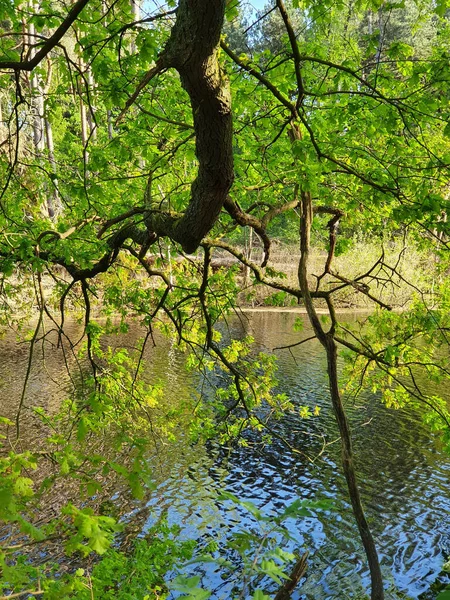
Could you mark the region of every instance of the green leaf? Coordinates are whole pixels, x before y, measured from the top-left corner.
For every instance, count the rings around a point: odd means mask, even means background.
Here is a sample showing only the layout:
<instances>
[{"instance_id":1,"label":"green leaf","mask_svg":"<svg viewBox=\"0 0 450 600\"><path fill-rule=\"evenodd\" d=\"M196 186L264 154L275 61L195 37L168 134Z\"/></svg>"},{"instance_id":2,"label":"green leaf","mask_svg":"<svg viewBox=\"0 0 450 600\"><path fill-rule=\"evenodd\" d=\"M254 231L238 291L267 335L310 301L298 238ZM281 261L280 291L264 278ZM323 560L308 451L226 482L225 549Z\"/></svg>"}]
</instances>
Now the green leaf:
<instances>
[{"instance_id":1,"label":"green leaf","mask_svg":"<svg viewBox=\"0 0 450 600\"><path fill-rule=\"evenodd\" d=\"M205 600L211 596L211 592L202 589L197 587L200 581L200 576L195 576L189 577L179 576L169 584L173 590L187 594L184 596L193 600Z\"/></svg>"},{"instance_id":2,"label":"green leaf","mask_svg":"<svg viewBox=\"0 0 450 600\"><path fill-rule=\"evenodd\" d=\"M87 420L83 415L78 422L77 433L77 437L78 441L83 441L86 437L87 433L89 429L88 426L88 422Z\"/></svg>"},{"instance_id":3,"label":"green leaf","mask_svg":"<svg viewBox=\"0 0 450 600\"><path fill-rule=\"evenodd\" d=\"M254 600L270 600L271 597L263 592L261 589L256 589L252 597L253 599Z\"/></svg>"},{"instance_id":4,"label":"green leaf","mask_svg":"<svg viewBox=\"0 0 450 600\"><path fill-rule=\"evenodd\" d=\"M304 322L302 318L300 317L296 317L294 324L293 329L295 332L299 332L303 331L304 326Z\"/></svg>"},{"instance_id":5,"label":"green leaf","mask_svg":"<svg viewBox=\"0 0 450 600\"><path fill-rule=\"evenodd\" d=\"M260 567L262 572L272 579L274 581L280 585L284 579L289 579L289 576L285 574L282 568L276 564L273 560L263 559Z\"/></svg>"},{"instance_id":6,"label":"green leaf","mask_svg":"<svg viewBox=\"0 0 450 600\"><path fill-rule=\"evenodd\" d=\"M34 495L33 488L33 481L29 478L20 476L15 480L14 487L14 493L20 496L25 497L30 497Z\"/></svg>"},{"instance_id":7,"label":"green leaf","mask_svg":"<svg viewBox=\"0 0 450 600\"><path fill-rule=\"evenodd\" d=\"M445 14L448 8L450 8L450 1L448 0L436 0L435 11L439 16L444 17Z\"/></svg>"},{"instance_id":8,"label":"green leaf","mask_svg":"<svg viewBox=\"0 0 450 600\"><path fill-rule=\"evenodd\" d=\"M237 17L238 17L239 13L238 6L239 8L239 0L228 0L227 2L225 14L226 19L231 22L232 21Z\"/></svg>"}]
</instances>

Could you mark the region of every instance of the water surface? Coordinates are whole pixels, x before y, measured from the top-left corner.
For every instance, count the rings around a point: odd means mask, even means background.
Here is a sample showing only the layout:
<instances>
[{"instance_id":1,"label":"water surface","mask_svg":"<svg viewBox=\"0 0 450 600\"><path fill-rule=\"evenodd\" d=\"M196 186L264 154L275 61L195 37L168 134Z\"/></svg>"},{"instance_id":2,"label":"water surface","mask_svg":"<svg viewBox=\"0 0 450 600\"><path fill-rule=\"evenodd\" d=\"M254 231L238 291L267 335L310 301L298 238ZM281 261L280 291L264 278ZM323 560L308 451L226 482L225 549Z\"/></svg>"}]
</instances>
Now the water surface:
<instances>
[{"instance_id":1,"label":"water surface","mask_svg":"<svg viewBox=\"0 0 450 600\"><path fill-rule=\"evenodd\" d=\"M317 516L288 520L287 525L294 540L286 543L286 549L310 553L307 577L293 595L294 600L318 600L354 598L368 589L369 581L364 556L348 502L345 481L341 473L338 435L330 405L323 350L315 340L292 349L276 351L279 367L279 391L285 392L296 405L317 405L321 408L320 417L304 420L295 411L272 425L292 445L305 455L294 454L276 438L270 445L262 444L259 435L247 434L248 447L219 448L213 444L205 448L181 443L151 457L158 489L150 495L146 508L135 504L129 506L128 519L135 519L137 531L144 533L163 509L168 511L169 522L181 524L183 538L194 537L200 540L200 546L213 539L228 558L235 558L225 547L226 540L241 528L258 531L258 525L248 512L228 501L219 503L216 496L224 489L257 505L266 515L274 515L297 498L330 500L330 509ZM414 598L435 598L430 589L450 551L450 501L448 491L450 459L441 449L438 438L427 430L414 409L391 410L382 406L377 396L367 394L356 402L346 402L352 427L363 500L376 540L386 581ZM50 343L44 345L46 361L42 368L42 348L36 355L25 397L24 423L30 444L39 442L40 426L29 407L38 405L51 410L56 407L70 385L61 350ZM225 337L239 338L249 333L255 338L257 349L269 350L295 342L310 335L307 326L300 334L293 331L296 313L272 312L245 313L222 326ZM173 344L158 339L156 346L150 345L146 354L148 364L146 378L165 382L174 399L181 399L199 390L199 376L187 375L183 368L184 357ZM13 416L27 364L27 347L16 343L11 335L1 341L0 389L3 415ZM201 573L204 586L213 590L213 599L230 598L234 581L222 579L215 564L187 567L186 573ZM112 342L132 349L143 332L133 325L129 333ZM75 374L78 367L74 356L66 356ZM72 324L72 335L79 327Z\"/></svg>"}]
</instances>

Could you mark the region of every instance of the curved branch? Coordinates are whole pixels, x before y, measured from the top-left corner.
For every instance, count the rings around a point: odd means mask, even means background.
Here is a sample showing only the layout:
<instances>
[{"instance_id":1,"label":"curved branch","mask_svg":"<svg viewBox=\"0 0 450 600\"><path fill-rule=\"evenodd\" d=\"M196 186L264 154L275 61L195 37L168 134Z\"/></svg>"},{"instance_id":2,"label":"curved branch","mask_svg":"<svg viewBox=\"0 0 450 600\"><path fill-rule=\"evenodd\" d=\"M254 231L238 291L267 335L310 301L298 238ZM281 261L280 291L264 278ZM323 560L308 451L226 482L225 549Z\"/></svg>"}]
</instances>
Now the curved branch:
<instances>
[{"instance_id":1,"label":"curved branch","mask_svg":"<svg viewBox=\"0 0 450 600\"><path fill-rule=\"evenodd\" d=\"M296 208L299 204L298 195L298 186L296 186L294 199L279 206L271 207L263 217L259 219L250 214L250 210L245 212L228 196L225 202L224 207L232 218L241 226L249 226L259 235L263 242L264 252L264 258L261 267L265 267L269 259L271 240L267 234L266 229L271 220L283 212Z\"/></svg>"},{"instance_id":2,"label":"curved branch","mask_svg":"<svg viewBox=\"0 0 450 600\"><path fill-rule=\"evenodd\" d=\"M23 61L0 61L0 69L11 69L15 71L32 71L49 53L59 42L79 15L85 6L88 4L89 0L78 0L69 12L67 16L51 37L47 39L40 50L36 53L32 59Z\"/></svg>"},{"instance_id":3,"label":"curved branch","mask_svg":"<svg viewBox=\"0 0 450 600\"><path fill-rule=\"evenodd\" d=\"M242 60L228 47L226 43L222 41L221 43L221 47L230 58L234 62L241 68L257 79L261 83L270 91L277 100L289 110L293 118L297 118L297 111L295 105L283 94L279 90L275 85L271 83L269 79L256 69L251 67L249 63Z\"/></svg>"},{"instance_id":4,"label":"curved branch","mask_svg":"<svg viewBox=\"0 0 450 600\"><path fill-rule=\"evenodd\" d=\"M260 220L248 213L243 211L231 198L230 196L227 196L224 207L233 219L241 226L249 226L259 235L263 242L264 250L264 258L261 267L266 267L269 257L271 242L266 232L264 224Z\"/></svg>"},{"instance_id":5,"label":"curved branch","mask_svg":"<svg viewBox=\"0 0 450 600\"><path fill-rule=\"evenodd\" d=\"M251 270L257 282L262 283L270 288L285 292L300 300L304 297L301 289L289 286L283 283L266 278L262 269L262 268L246 258L244 254L231 245L220 240L204 239L204 245L220 248L226 251L233 256L240 262ZM317 298L326 299L330 295L327 291L310 291L310 293L312 298Z\"/></svg>"},{"instance_id":6,"label":"curved branch","mask_svg":"<svg viewBox=\"0 0 450 600\"><path fill-rule=\"evenodd\" d=\"M225 0L180 0L176 21L168 41L155 65L144 77L127 103L126 108L132 104L150 80L157 74L169 68L175 68L179 73L182 86L190 96L196 140L196 155L199 163L198 174L191 187L191 198L187 208L182 216L166 215L151 213L146 220L147 228L157 236L167 236L180 244L185 252L193 253L214 225L225 202L234 179L233 162L231 98L228 83L221 69L218 58L225 7Z\"/></svg>"},{"instance_id":7,"label":"curved branch","mask_svg":"<svg viewBox=\"0 0 450 600\"><path fill-rule=\"evenodd\" d=\"M298 110L302 103L305 93L300 64L301 62L301 58L296 36L288 13L285 7L283 0L276 0L277 5L283 20L289 39L294 59L295 72L297 84L298 95L296 105L296 109Z\"/></svg>"}]
</instances>

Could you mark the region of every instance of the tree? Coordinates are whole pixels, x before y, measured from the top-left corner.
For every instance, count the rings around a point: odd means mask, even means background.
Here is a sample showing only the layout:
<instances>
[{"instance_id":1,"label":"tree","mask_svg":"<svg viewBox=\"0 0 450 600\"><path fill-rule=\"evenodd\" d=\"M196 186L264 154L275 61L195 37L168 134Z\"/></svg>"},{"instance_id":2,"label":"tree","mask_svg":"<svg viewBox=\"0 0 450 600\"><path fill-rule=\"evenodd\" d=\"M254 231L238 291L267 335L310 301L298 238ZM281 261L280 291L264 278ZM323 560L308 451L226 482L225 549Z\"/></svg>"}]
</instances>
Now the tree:
<instances>
[{"instance_id":1,"label":"tree","mask_svg":"<svg viewBox=\"0 0 450 600\"><path fill-rule=\"evenodd\" d=\"M0 246L5 293L11 298L18 268L33 274L39 316L30 345L30 361L46 315L53 323L63 343L65 306L70 302L83 304L87 354L91 367L90 391L69 414L77 423L79 443L109 425L117 414L123 421L117 432L118 448L131 447L136 456L133 468L120 466L113 456L100 459L124 477L139 496L145 476L144 451L138 436L125 435L125 427L150 410L152 424L164 430L164 421L151 411L159 393L139 382L140 359L133 378L123 366L130 359L123 354L113 356L100 345L103 329L93 320L91 306L100 284L104 310L117 311L125 322L130 312L139 315L148 330L147 341L156 325L169 332L192 351L194 365L201 370L216 365L230 376L230 387L195 413L194 430L238 432L244 427L269 428L253 410L264 401L280 412L287 408L283 398L271 394L273 362L264 358L256 367L245 346L222 348L213 326L235 301L236 287L233 271L212 274L214 251L225 251L250 270L258 283L303 302L315 334L326 352L331 400L341 435L343 467L355 516L371 572L373 600L385 597L376 549L360 498L350 433L339 388L336 351L340 345L353 354L355 386L370 378L391 403L422 402L434 426L448 434L449 416L443 398L426 394L415 382L414 369L421 368L431 377L446 378L449 373L439 353L447 343L449 294L444 282L432 304L423 289L405 313L397 314L380 298L379 289L402 278L396 264L388 264L383 254L367 272L342 275L333 266L340 222L379 237L380 230L417 237L439 257L438 270L447 270L449 146L449 26L445 2L428 6L436 26L436 42L425 58L414 59L411 47L396 39L375 56L360 37L368 11L397 9L371 1L341 7L330 2L274 3L266 20L260 14L261 32L283 29L274 49L255 44L252 57L234 52L221 37L225 12L232 18L236 3L219 0L182 0L138 18L131 3L78 0L68 12L52 1L18 7L3 2L4 24L0 63L4 135L0 158L5 180L0 197L4 238ZM271 233L280 214L295 219L300 211L298 285L288 285L270 267ZM115 524L69 506L58 526L63 529L70 520L71 548L103 551L114 535ZM342 288L352 288L378 307L371 322L374 332L357 335L340 325L332 298ZM31 525L24 517L32 484L17 485L23 467L14 470L8 462L8 504L1 518L19 524L29 536ZM264 258L259 266L228 240L235 228L250 228L263 240ZM328 242L322 273L313 275L309 265L310 242L314 227L326 227ZM79 467L87 456L59 439L57 460L63 475ZM158 243L164 253L174 246L184 262L158 265ZM47 153L27 140L45 120ZM46 272L54 281L58 319L42 281ZM128 268L138 271L151 285L121 278ZM324 326L317 314L317 301L326 304L331 325ZM131 393L126 403L111 374L122 377ZM18 440L28 374L14 424ZM92 491L96 484L94 467L83 484ZM32 453L15 460L33 466L37 456ZM43 107L42 84L52 66ZM201 261L184 256L201 248ZM24 37L22 23L26 18L33 24ZM429 343L424 350L416 341L425 338Z\"/></svg>"}]
</instances>

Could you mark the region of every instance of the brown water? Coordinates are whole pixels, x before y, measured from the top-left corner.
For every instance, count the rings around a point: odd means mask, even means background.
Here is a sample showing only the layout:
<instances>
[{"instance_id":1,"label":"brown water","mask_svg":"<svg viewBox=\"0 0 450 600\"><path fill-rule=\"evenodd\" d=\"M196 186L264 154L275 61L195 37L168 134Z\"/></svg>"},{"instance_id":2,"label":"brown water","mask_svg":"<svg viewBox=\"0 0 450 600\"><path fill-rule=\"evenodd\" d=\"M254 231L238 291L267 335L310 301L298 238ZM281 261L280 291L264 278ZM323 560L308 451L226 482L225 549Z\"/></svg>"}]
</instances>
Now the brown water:
<instances>
[{"instance_id":1,"label":"brown water","mask_svg":"<svg viewBox=\"0 0 450 600\"><path fill-rule=\"evenodd\" d=\"M291 453L276 439L271 445L261 446L258 437L248 434L249 447L209 448L176 447L153 459L158 488L145 507L132 505L126 518L135 519L139 531L145 532L162 508L167 509L170 522L180 523L183 537L196 537L202 544L212 537L221 547L242 524L249 529L257 526L249 514L229 503L217 503L217 494L222 488L255 503L269 516L298 498L331 499L331 509L318 518L310 517L287 522L294 541L287 543L287 549L310 550L310 560L306 579L293 596L294 600L317 600L355 598L367 588L369 581L364 557L348 503L345 484L339 464L339 443L332 443L314 464ZM414 598L435 598L430 589L450 551L450 502L449 493L450 457L442 452L438 439L428 432L415 410L386 410L375 396L367 394L355 405L347 405L353 431L363 498L374 532L386 581ZM318 342L309 342L291 351L278 351L280 388L298 405L308 404L321 406L320 418L303 420L292 413L273 425L290 443L312 458L318 455L325 442L337 440L337 430L329 404L324 356ZM236 339L251 332L258 347L267 350L294 342L309 335L307 328L300 334L292 332L296 314L279 312L257 312L231 320L227 334ZM35 404L51 410L56 407L70 384L60 350L48 343L45 347L45 369L37 351L25 399L25 407ZM184 358L173 345L159 341L156 347L149 347L146 357L150 363L145 377L166 381L175 399L190 394L202 384L197 377L187 376L182 367ZM0 388L2 413L14 414L27 364L27 347L16 345L12 335L0 341ZM212 598L230 598L233 580L222 581L213 563L186 568L187 573L201 573L204 586L214 590ZM39 441L39 425L32 412L25 408L23 426L27 431L30 443ZM136 326L114 343L132 348L142 334ZM76 360L70 354L67 359L76 374ZM388 591L388 598L398 598ZM72 335L78 326L72 325Z\"/></svg>"}]
</instances>

